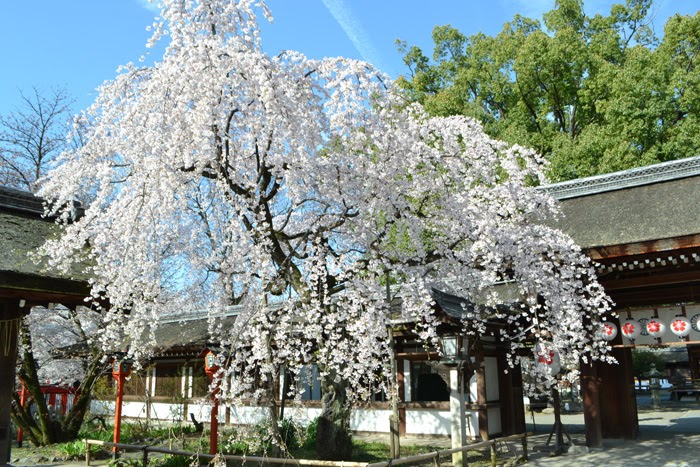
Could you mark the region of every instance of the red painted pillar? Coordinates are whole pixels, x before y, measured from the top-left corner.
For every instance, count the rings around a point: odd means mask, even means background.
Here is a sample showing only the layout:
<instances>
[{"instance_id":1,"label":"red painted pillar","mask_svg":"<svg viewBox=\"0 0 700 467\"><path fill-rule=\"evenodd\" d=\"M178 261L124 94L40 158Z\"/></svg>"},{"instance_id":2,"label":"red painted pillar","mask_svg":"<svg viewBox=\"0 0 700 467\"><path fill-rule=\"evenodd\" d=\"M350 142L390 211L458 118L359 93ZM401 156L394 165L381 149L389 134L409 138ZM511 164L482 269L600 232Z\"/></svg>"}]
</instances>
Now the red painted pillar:
<instances>
[{"instance_id":1,"label":"red painted pillar","mask_svg":"<svg viewBox=\"0 0 700 467\"><path fill-rule=\"evenodd\" d=\"M115 417L113 443L119 443L120 439L123 398L125 382L131 371L131 367L130 363L122 358L116 357L113 362L112 376L117 383L117 390L115 410ZM117 448L113 447L113 452L117 453Z\"/></svg>"},{"instance_id":2,"label":"red painted pillar","mask_svg":"<svg viewBox=\"0 0 700 467\"><path fill-rule=\"evenodd\" d=\"M65 416L67 411L68 397L68 393L66 392L64 392L61 396L62 411L62 415Z\"/></svg>"},{"instance_id":3,"label":"red painted pillar","mask_svg":"<svg viewBox=\"0 0 700 467\"><path fill-rule=\"evenodd\" d=\"M26 403L27 393L26 387L22 381L22 387L20 395L20 405L23 409L24 408ZM21 427L18 427L17 435L17 439L18 447L22 447L23 439L23 431Z\"/></svg>"},{"instance_id":4,"label":"red painted pillar","mask_svg":"<svg viewBox=\"0 0 700 467\"><path fill-rule=\"evenodd\" d=\"M219 403L218 396L219 388L217 383L217 387L212 391L212 407L210 421L210 454L213 455L217 453L218 441L218 409Z\"/></svg>"},{"instance_id":5,"label":"red painted pillar","mask_svg":"<svg viewBox=\"0 0 700 467\"><path fill-rule=\"evenodd\" d=\"M215 455L218 449L218 412L219 402L218 395L220 388L218 381L216 385L212 390L212 406L210 418L210 454ZM204 354L205 372L210 382L213 382L219 370L215 354L207 349Z\"/></svg>"},{"instance_id":6,"label":"red painted pillar","mask_svg":"<svg viewBox=\"0 0 700 467\"><path fill-rule=\"evenodd\" d=\"M124 390L123 386L125 381L125 375L120 375L116 378L117 382L117 392L115 410L114 434L113 439L113 443L119 443L120 439L121 423L122 414L123 396ZM117 448L112 449L116 452Z\"/></svg>"}]
</instances>

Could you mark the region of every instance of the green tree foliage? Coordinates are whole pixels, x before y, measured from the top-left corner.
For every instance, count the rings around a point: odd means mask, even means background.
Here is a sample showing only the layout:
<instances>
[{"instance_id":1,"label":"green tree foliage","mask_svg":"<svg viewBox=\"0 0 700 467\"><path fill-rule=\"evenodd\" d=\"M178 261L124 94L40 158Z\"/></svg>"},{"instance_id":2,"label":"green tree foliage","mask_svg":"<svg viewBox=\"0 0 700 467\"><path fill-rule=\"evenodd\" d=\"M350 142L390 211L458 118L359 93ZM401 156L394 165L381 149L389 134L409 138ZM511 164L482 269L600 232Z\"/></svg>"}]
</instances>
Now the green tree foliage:
<instances>
[{"instance_id":1,"label":"green tree foliage","mask_svg":"<svg viewBox=\"0 0 700 467\"><path fill-rule=\"evenodd\" d=\"M581 0L557 0L555 7L539 21L516 15L496 37L480 33L468 37L449 25L435 27L432 34L435 45L431 61L418 47L399 41L398 46L410 71L408 77L399 77L399 82L413 98L421 102L433 114L442 116L460 114L478 118L492 137L535 148L550 159L550 179L565 180L692 156L700 154L700 71L696 63L700 56L700 12L692 16L672 16L666 24L663 40L659 42L650 29L653 0L627 0L625 4L614 4L608 16L586 16Z\"/></svg>"},{"instance_id":2,"label":"green tree foliage","mask_svg":"<svg viewBox=\"0 0 700 467\"><path fill-rule=\"evenodd\" d=\"M649 379L648 373L652 370L652 364L658 372L663 372L666 366L666 361L653 351L636 349L632 351L633 374L640 384L642 379Z\"/></svg>"}]
</instances>

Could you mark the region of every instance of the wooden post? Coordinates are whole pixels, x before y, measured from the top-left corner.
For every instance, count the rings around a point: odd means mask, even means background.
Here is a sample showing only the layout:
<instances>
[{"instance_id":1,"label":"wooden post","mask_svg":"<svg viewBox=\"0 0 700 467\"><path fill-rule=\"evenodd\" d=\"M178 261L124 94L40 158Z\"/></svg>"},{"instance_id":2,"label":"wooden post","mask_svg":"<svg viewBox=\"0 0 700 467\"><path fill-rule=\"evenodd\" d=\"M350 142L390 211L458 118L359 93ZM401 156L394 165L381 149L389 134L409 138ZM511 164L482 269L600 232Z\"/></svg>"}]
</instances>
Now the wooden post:
<instances>
[{"instance_id":1,"label":"wooden post","mask_svg":"<svg viewBox=\"0 0 700 467\"><path fill-rule=\"evenodd\" d=\"M464 380L461 376L462 371L461 367L450 368L450 401L451 423L451 439L452 449L464 446L466 431L464 394ZM452 453L452 462L453 466L466 466L466 457L462 451Z\"/></svg>"},{"instance_id":2,"label":"wooden post","mask_svg":"<svg viewBox=\"0 0 700 467\"><path fill-rule=\"evenodd\" d=\"M481 366L475 370L477 387L477 402L480 407L478 411L479 434L482 440L485 441L489 440L489 430L488 409L486 408L487 400L485 366Z\"/></svg>"},{"instance_id":3,"label":"wooden post","mask_svg":"<svg viewBox=\"0 0 700 467\"><path fill-rule=\"evenodd\" d=\"M399 388L399 380L395 341L392 324L388 324L386 328L389 342L390 362L392 376L391 377L391 401L392 413L390 417L390 454L392 459L398 459L400 456L400 417L398 408ZM391 302L390 271L386 270L386 305L388 309L389 315L391 315Z\"/></svg>"},{"instance_id":4,"label":"wooden post","mask_svg":"<svg viewBox=\"0 0 700 467\"><path fill-rule=\"evenodd\" d=\"M603 442L598 383L597 368L597 364L593 362L585 363L581 362L581 387L583 395L583 406L584 418L586 441L586 445L591 448L602 448Z\"/></svg>"},{"instance_id":5,"label":"wooden post","mask_svg":"<svg viewBox=\"0 0 700 467\"><path fill-rule=\"evenodd\" d=\"M401 359L397 359L397 370L398 398L400 405L398 408L399 426L399 438L406 435L406 411L405 404L402 403L406 401L405 372L404 365L405 361Z\"/></svg>"},{"instance_id":6,"label":"wooden post","mask_svg":"<svg viewBox=\"0 0 700 467\"><path fill-rule=\"evenodd\" d=\"M17 352L17 342L19 333L22 311L18 304L20 300L9 300L0 303L0 466L5 466L9 462L11 445L11 403L13 396L15 381L15 372Z\"/></svg>"},{"instance_id":7,"label":"wooden post","mask_svg":"<svg viewBox=\"0 0 700 467\"><path fill-rule=\"evenodd\" d=\"M556 387L553 387L552 392L552 400L554 411L554 415L555 421L553 430L555 435L555 454L558 455L563 452L564 442L563 438L564 434L562 428L563 428L561 420L561 403L559 391Z\"/></svg>"},{"instance_id":8,"label":"wooden post","mask_svg":"<svg viewBox=\"0 0 700 467\"><path fill-rule=\"evenodd\" d=\"M395 356L395 350L392 326L387 326L388 338L390 341L390 362L392 374L392 382L391 403L392 413L390 417L390 455L392 459L398 459L400 456L399 419L398 404L398 389L397 374L398 370L397 363Z\"/></svg>"}]
</instances>

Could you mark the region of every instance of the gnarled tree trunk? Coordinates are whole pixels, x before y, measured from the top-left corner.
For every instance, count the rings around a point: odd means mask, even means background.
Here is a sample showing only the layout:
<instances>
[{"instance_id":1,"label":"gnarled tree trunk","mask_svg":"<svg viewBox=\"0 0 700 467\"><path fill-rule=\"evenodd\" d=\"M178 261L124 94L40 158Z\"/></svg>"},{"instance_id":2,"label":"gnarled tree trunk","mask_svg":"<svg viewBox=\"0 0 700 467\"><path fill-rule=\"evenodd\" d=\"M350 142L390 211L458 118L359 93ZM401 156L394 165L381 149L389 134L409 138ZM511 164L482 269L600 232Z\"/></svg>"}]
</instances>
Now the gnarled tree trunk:
<instances>
[{"instance_id":1,"label":"gnarled tree trunk","mask_svg":"<svg viewBox=\"0 0 700 467\"><path fill-rule=\"evenodd\" d=\"M37 365L32 351L30 330L24 322L19 333L23 349L22 360L18 375L28 391L30 398L23 408L20 404L19 396L15 393L13 397L14 401L11 414L14 423L23 430L24 434L34 445L38 446L76 440L88 408L92 389L97 379L105 369L105 365L100 362L100 357L92 354L79 390L69 411L60 420L51 414L45 398L41 390L41 386L37 372ZM31 410L33 404L36 408L36 414L32 417Z\"/></svg>"},{"instance_id":2,"label":"gnarled tree trunk","mask_svg":"<svg viewBox=\"0 0 700 467\"><path fill-rule=\"evenodd\" d=\"M347 383L342 380L335 382L335 375L331 373L321 379L322 397L323 408L318 420L316 447L319 459L326 460L350 460L352 453L352 438L350 430L350 420L351 408L346 393Z\"/></svg>"}]
</instances>

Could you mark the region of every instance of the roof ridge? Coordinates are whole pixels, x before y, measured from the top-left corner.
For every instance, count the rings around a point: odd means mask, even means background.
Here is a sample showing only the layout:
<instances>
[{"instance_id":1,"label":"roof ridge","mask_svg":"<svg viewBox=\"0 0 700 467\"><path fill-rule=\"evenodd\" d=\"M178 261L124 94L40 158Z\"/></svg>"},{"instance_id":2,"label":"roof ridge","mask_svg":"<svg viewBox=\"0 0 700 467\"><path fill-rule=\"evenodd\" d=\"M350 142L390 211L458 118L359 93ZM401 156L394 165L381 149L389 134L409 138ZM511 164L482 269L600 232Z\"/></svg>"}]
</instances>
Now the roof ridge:
<instances>
[{"instance_id":1,"label":"roof ridge","mask_svg":"<svg viewBox=\"0 0 700 467\"><path fill-rule=\"evenodd\" d=\"M15 188L4 186L0 186L0 207L6 208L42 215L44 214L44 200L38 197L31 192Z\"/></svg>"},{"instance_id":2,"label":"roof ridge","mask_svg":"<svg viewBox=\"0 0 700 467\"><path fill-rule=\"evenodd\" d=\"M541 186L539 189L546 191L559 200L584 196L639 186L695 176L700 176L700 155L688 158L680 159L611 173L582 178Z\"/></svg>"}]
</instances>

